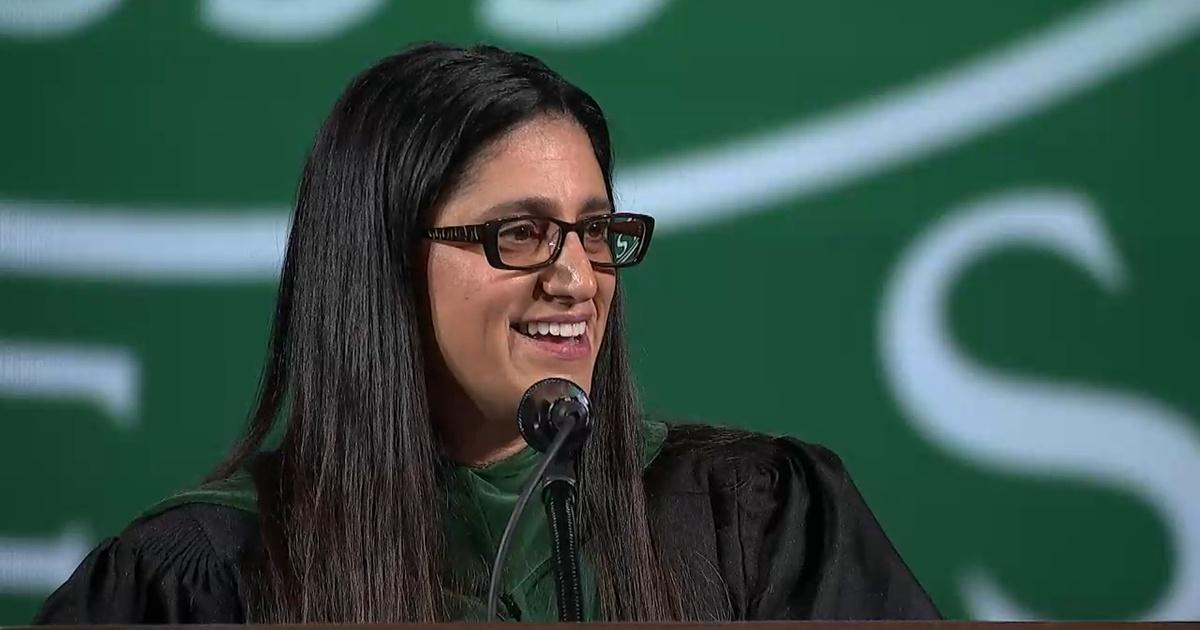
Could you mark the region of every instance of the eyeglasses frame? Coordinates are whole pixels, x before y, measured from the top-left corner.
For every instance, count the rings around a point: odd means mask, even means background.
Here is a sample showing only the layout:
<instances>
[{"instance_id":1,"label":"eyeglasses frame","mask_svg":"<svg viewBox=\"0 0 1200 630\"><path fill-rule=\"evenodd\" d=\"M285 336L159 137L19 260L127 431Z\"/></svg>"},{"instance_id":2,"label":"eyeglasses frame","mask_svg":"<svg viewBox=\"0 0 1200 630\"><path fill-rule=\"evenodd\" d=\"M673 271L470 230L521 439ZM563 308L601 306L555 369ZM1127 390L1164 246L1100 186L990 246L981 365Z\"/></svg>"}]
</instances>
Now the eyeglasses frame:
<instances>
[{"instance_id":1,"label":"eyeglasses frame","mask_svg":"<svg viewBox=\"0 0 1200 630\"><path fill-rule=\"evenodd\" d=\"M590 216L575 222L570 222L553 217L527 215L506 217L490 220L480 224L434 227L426 230L425 236L434 240L483 244L486 258L491 266L499 269L519 271L529 271L544 268L555 263L563 251L567 235L574 232L582 242L584 238L583 230L592 223L602 220L612 220L624 217L640 219L645 225L644 241L633 261L621 263L603 263L589 260L593 266L604 268L624 268L639 264L644 258L649 248L654 226L654 218L645 214L621 212ZM536 265L526 266L508 265L501 260L498 245L498 233L501 226L510 221L530 218L549 221L559 226L560 230L558 241L549 259Z\"/></svg>"}]
</instances>

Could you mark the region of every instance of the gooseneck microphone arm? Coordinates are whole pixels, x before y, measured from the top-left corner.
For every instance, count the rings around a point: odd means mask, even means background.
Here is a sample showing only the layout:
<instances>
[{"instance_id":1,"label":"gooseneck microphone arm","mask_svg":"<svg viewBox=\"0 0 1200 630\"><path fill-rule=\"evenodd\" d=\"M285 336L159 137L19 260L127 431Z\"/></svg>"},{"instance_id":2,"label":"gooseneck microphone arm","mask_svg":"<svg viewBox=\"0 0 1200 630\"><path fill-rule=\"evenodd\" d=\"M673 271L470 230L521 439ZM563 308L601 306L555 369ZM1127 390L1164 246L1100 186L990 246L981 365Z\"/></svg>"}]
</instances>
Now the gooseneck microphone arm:
<instances>
[{"instance_id":1,"label":"gooseneck microphone arm","mask_svg":"<svg viewBox=\"0 0 1200 630\"><path fill-rule=\"evenodd\" d=\"M577 528L577 454L588 429L589 410L587 398L579 391L580 398L567 397L559 399L548 408L549 424L558 426L558 433L573 434L568 438L572 446L569 451L566 446L552 457L547 452L547 457L552 460L548 468L543 486L543 499L551 541L551 556L554 568L559 622L583 622L583 604L579 560L579 548ZM532 427L527 427L529 434L537 430Z\"/></svg>"},{"instance_id":2,"label":"gooseneck microphone arm","mask_svg":"<svg viewBox=\"0 0 1200 630\"><path fill-rule=\"evenodd\" d=\"M569 432L562 432L554 441L546 452L538 467L526 482L510 515L502 535L493 564L489 586L487 618L489 622L497 620L497 610L500 585L504 564L510 551L516 527L535 489L539 487L555 457L569 437Z\"/></svg>"},{"instance_id":3,"label":"gooseneck microphone arm","mask_svg":"<svg viewBox=\"0 0 1200 630\"><path fill-rule=\"evenodd\" d=\"M549 479L544 486L543 495L550 534L552 558L555 571L558 616L560 622L583 622L583 602L578 553L577 514L577 493L574 480Z\"/></svg>"},{"instance_id":4,"label":"gooseneck microphone arm","mask_svg":"<svg viewBox=\"0 0 1200 630\"><path fill-rule=\"evenodd\" d=\"M537 382L525 392L518 409L518 425L522 435L532 448L544 453L544 457L523 488L504 530L493 565L488 597L488 621L495 621L502 573L520 517L535 489L541 486L551 541L551 556L555 573L558 616L560 622L578 622L583 620L583 602L578 553L576 460L579 452L591 429L590 402L580 386L564 379L550 378Z\"/></svg>"}]
</instances>

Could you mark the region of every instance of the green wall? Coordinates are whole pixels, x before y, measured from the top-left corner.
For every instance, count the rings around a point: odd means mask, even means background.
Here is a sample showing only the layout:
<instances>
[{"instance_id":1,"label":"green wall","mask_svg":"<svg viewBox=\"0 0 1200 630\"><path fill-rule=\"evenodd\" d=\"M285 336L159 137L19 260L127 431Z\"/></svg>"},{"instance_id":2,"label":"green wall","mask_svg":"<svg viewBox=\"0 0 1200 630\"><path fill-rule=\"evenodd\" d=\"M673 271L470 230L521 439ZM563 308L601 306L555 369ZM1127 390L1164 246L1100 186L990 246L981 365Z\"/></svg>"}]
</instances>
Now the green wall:
<instances>
[{"instance_id":1,"label":"green wall","mask_svg":"<svg viewBox=\"0 0 1200 630\"><path fill-rule=\"evenodd\" d=\"M656 413L794 435L835 448L907 561L948 616L994 618L1199 618L1200 612L1200 336L1197 160L1200 120L1200 1L800 2L669 0L482 0L416 3L375 0L10 0L0 6L0 624L24 623L89 548L158 498L199 478L230 443L245 416L260 370L283 231L303 156L317 126L351 74L415 40L489 41L533 53L591 92L605 106L614 131L621 205L660 217L651 258L627 276L632 345L644 401Z\"/></svg>"}]
</instances>

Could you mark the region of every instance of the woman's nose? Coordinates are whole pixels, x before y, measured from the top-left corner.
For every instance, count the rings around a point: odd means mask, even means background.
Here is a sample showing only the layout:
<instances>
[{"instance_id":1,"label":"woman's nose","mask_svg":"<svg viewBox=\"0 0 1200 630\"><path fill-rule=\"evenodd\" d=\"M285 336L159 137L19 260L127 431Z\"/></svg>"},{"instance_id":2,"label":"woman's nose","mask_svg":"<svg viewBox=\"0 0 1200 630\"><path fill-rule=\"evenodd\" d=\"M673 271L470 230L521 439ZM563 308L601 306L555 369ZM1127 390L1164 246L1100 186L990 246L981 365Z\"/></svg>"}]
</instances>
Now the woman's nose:
<instances>
[{"instance_id":1,"label":"woman's nose","mask_svg":"<svg viewBox=\"0 0 1200 630\"><path fill-rule=\"evenodd\" d=\"M574 233L568 233L564 241L563 248L555 262L543 271L543 285L546 293L553 297L567 299L574 303L591 300L596 295L597 285L595 271L578 235Z\"/></svg>"}]
</instances>

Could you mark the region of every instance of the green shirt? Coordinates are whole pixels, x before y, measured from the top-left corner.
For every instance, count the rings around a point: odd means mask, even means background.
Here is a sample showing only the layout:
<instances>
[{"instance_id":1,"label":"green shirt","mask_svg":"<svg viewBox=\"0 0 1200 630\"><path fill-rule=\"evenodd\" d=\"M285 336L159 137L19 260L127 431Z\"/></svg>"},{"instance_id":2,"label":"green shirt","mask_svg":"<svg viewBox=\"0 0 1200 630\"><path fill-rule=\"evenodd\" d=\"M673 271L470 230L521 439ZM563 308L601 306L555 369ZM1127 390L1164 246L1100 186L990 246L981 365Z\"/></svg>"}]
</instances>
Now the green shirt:
<instances>
[{"instance_id":1,"label":"green shirt","mask_svg":"<svg viewBox=\"0 0 1200 630\"><path fill-rule=\"evenodd\" d=\"M537 466L541 454L527 447L508 458L484 467L454 466L448 484L450 514L447 525L448 556L454 585L451 618L467 621L485 621L488 578L499 541L525 480ZM502 619L530 622L557 622L557 613L548 528L539 496L535 496L526 510L516 533L503 574L499 612ZM229 478L186 491L159 503L141 516L148 517L179 505L191 503L217 504L249 512L257 512L257 499L253 482L248 473L240 472ZM586 621L598 618L594 570L581 553L581 576ZM648 465L657 455L666 437L667 425L657 422L647 422L644 432L643 466Z\"/></svg>"}]
</instances>

